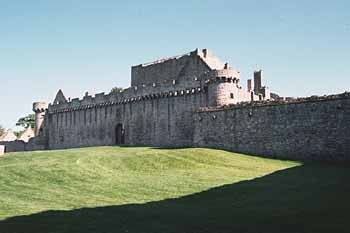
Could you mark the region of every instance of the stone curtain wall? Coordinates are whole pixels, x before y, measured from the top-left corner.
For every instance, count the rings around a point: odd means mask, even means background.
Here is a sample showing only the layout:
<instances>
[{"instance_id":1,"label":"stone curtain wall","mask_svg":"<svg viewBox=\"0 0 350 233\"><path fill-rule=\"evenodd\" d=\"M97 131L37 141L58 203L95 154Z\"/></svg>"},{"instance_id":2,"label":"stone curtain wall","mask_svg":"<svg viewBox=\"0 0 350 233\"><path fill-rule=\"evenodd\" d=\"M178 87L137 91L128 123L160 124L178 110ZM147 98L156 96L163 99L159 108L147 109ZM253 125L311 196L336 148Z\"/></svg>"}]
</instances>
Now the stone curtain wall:
<instances>
[{"instance_id":1,"label":"stone curtain wall","mask_svg":"<svg viewBox=\"0 0 350 233\"><path fill-rule=\"evenodd\" d=\"M13 152L33 151L38 150L44 150L48 149L46 144L47 143L42 141L42 138L38 137L39 138L32 138L27 142L21 140L9 141L4 141L0 142L0 145L2 145L5 147L4 150L6 153Z\"/></svg>"},{"instance_id":2,"label":"stone curtain wall","mask_svg":"<svg viewBox=\"0 0 350 233\"><path fill-rule=\"evenodd\" d=\"M209 147L262 156L287 159L306 159L339 161L350 160L350 94L324 98L287 102L244 103L220 108L200 108L207 105L208 94L204 89L193 93L189 90L180 91L177 95L149 96L142 100L137 101L125 100L121 102L82 106L77 109L65 109L47 114L45 121L45 132L49 132L47 147L40 137L32 140L27 144L21 141L0 143L6 145L6 152L93 146L116 145L116 126L122 123L125 130L125 144L131 146L184 147Z\"/></svg>"},{"instance_id":3,"label":"stone curtain wall","mask_svg":"<svg viewBox=\"0 0 350 233\"><path fill-rule=\"evenodd\" d=\"M12 141L8 142L4 141L5 142L0 142L0 146L1 145L5 146L4 151L4 152L8 153L11 152L15 152L26 151L26 147L27 143L24 143L26 142L19 140L15 140L17 141Z\"/></svg>"},{"instance_id":4,"label":"stone curtain wall","mask_svg":"<svg viewBox=\"0 0 350 233\"><path fill-rule=\"evenodd\" d=\"M91 146L116 145L116 128L118 124L122 124L125 130L125 145L136 145L161 146L192 146L194 130L193 123L193 114L196 109L207 105L206 100L206 92L201 89L190 89L176 92L166 93L162 95L150 95L141 100L136 98L126 99L120 102L112 102L106 103L85 105L75 109L63 109L49 113L47 118L48 124L47 124L49 136L48 149L56 149Z\"/></svg>"},{"instance_id":5,"label":"stone curtain wall","mask_svg":"<svg viewBox=\"0 0 350 233\"><path fill-rule=\"evenodd\" d=\"M225 149L237 152L276 158L323 160L334 160L339 161L350 160L350 98L347 94L347 96L314 101L310 100L292 103L277 104L270 104L238 106L226 109L212 110L206 109L195 114L195 125L194 146L201 147L207 147Z\"/></svg>"},{"instance_id":6,"label":"stone curtain wall","mask_svg":"<svg viewBox=\"0 0 350 233\"><path fill-rule=\"evenodd\" d=\"M160 98L134 104L129 106L127 113L128 122L126 122L127 126L126 131L126 143L133 145L146 145L164 147L188 147L192 146L194 130L193 123L193 112L201 106L205 106L205 98L204 93L199 93L197 94L187 95L171 98Z\"/></svg>"}]
</instances>

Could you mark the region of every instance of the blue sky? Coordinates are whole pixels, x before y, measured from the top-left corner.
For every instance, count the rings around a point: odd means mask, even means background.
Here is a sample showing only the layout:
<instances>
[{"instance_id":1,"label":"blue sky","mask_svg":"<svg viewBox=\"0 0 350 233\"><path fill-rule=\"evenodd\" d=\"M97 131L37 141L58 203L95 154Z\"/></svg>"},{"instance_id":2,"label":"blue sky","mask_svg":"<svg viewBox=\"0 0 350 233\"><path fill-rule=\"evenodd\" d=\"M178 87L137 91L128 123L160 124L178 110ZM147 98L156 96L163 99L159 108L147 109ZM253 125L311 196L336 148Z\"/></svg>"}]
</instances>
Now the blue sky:
<instances>
[{"instance_id":1,"label":"blue sky","mask_svg":"<svg viewBox=\"0 0 350 233\"><path fill-rule=\"evenodd\" d=\"M233 67L241 71L243 84L251 77L255 69L263 69L266 82L273 92L286 96L306 96L315 94L320 95L343 92L350 89L350 1L345 0L321 1L305 0L301 1L249 0L242 1L228 0L127 1L107 0L62 0L58 1L40 0L0 0L0 124L6 127L13 127L18 118L31 112L31 104L35 101L52 101L58 89L62 89L67 97L81 97L87 91L92 93L107 92L114 86L130 86L130 66L154 60L161 57L185 53L198 48L208 48Z\"/></svg>"}]
</instances>

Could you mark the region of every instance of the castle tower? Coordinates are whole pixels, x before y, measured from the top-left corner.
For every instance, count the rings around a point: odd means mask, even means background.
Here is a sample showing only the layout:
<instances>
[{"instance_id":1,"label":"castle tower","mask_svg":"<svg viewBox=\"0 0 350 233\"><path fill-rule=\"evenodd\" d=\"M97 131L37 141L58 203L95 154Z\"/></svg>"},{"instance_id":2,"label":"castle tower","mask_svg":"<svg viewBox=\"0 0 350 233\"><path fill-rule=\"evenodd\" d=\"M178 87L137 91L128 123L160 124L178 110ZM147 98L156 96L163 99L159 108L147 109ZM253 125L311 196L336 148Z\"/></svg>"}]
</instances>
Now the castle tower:
<instances>
[{"instance_id":1,"label":"castle tower","mask_svg":"<svg viewBox=\"0 0 350 233\"><path fill-rule=\"evenodd\" d=\"M258 96L259 96L259 100L267 100L271 99L270 95L270 91L268 87L263 84L262 70L259 70L254 72L254 94Z\"/></svg>"},{"instance_id":2,"label":"castle tower","mask_svg":"<svg viewBox=\"0 0 350 233\"><path fill-rule=\"evenodd\" d=\"M226 77L215 77L217 78L212 78L208 83L208 106L213 107L227 105L233 103L233 98L231 98L230 92L227 90L230 90L232 85L233 85L233 80Z\"/></svg>"},{"instance_id":3,"label":"castle tower","mask_svg":"<svg viewBox=\"0 0 350 233\"><path fill-rule=\"evenodd\" d=\"M263 87L262 80L262 70L259 70L254 72L254 92L256 95L260 94L261 88Z\"/></svg>"},{"instance_id":4,"label":"castle tower","mask_svg":"<svg viewBox=\"0 0 350 233\"><path fill-rule=\"evenodd\" d=\"M44 120L46 109L48 108L48 104L45 102L36 102L34 103L33 104L33 110L35 113L35 128L34 130L35 136L38 136Z\"/></svg>"},{"instance_id":5,"label":"castle tower","mask_svg":"<svg viewBox=\"0 0 350 233\"><path fill-rule=\"evenodd\" d=\"M234 104L240 101L239 88L240 75L238 71L231 69L228 64L225 64L224 69L220 70L213 70L210 74L209 72L210 77L206 83L208 88L208 106L212 107L219 106Z\"/></svg>"},{"instance_id":6,"label":"castle tower","mask_svg":"<svg viewBox=\"0 0 350 233\"><path fill-rule=\"evenodd\" d=\"M247 82L247 90L248 92L252 92L254 89L254 84L252 80L253 79L248 79Z\"/></svg>"}]
</instances>

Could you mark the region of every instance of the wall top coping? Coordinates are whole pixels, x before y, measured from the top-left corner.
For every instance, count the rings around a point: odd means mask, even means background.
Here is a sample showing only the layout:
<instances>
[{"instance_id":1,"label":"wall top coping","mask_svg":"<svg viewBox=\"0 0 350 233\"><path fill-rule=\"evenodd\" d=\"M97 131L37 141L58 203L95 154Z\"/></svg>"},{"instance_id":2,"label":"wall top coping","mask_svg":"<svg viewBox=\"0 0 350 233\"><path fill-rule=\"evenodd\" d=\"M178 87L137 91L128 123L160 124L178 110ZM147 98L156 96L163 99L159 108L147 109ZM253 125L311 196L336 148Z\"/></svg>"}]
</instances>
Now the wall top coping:
<instances>
[{"instance_id":1,"label":"wall top coping","mask_svg":"<svg viewBox=\"0 0 350 233\"><path fill-rule=\"evenodd\" d=\"M183 54L170 57L166 57L150 62L145 63L138 65L132 67L139 67L137 66L144 67L145 67L158 64L163 63L167 61L174 60L181 58L185 56L189 56L193 53L191 52Z\"/></svg>"},{"instance_id":2,"label":"wall top coping","mask_svg":"<svg viewBox=\"0 0 350 233\"><path fill-rule=\"evenodd\" d=\"M268 106L272 106L287 105L294 104L309 103L327 101L337 100L344 99L350 99L350 92L345 92L341 94L318 96L305 97L293 98L288 97L286 98L281 98L277 100L256 101L248 102L241 102L236 104L228 105L217 107L209 107L199 108L197 112L199 113L206 112L213 112L232 109L241 108L263 107Z\"/></svg>"}]
</instances>

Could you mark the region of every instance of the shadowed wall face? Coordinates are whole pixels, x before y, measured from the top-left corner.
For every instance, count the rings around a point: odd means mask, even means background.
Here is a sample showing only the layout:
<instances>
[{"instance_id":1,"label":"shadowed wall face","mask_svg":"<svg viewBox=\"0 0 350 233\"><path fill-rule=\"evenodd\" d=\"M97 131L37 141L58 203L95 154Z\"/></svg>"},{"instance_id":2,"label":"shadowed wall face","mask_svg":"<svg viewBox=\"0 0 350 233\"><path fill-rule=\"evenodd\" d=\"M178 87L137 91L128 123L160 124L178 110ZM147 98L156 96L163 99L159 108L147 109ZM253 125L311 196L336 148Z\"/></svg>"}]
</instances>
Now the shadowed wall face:
<instances>
[{"instance_id":1,"label":"shadowed wall face","mask_svg":"<svg viewBox=\"0 0 350 233\"><path fill-rule=\"evenodd\" d=\"M125 144L130 145L169 146L188 147L192 146L193 136L194 131L193 124L193 114L195 110L202 106L206 106L206 93L202 92L201 93L189 94L168 98L159 98L130 103L86 109L74 111L49 114L48 120L49 148L55 149L90 146L115 145L117 140L116 128L119 124L123 124Z\"/></svg>"},{"instance_id":2,"label":"shadowed wall face","mask_svg":"<svg viewBox=\"0 0 350 233\"><path fill-rule=\"evenodd\" d=\"M0 145L3 145L4 147L4 152L8 153L10 152L25 151L26 149L26 144L25 142L20 140L15 140L17 141L4 142L0 142Z\"/></svg>"},{"instance_id":3,"label":"shadowed wall face","mask_svg":"<svg viewBox=\"0 0 350 233\"><path fill-rule=\"evenodd\" d=\"M208 147L226 149L244 153L271 157L297 159L333 160L337 161L350 160L350 98L317 102L310 102L291 104L281 104L267 106L243 107L238 107L230 109L215 111L204 111L196 113L195 127L194 146Z\"/></svg>"}]
</instances>

